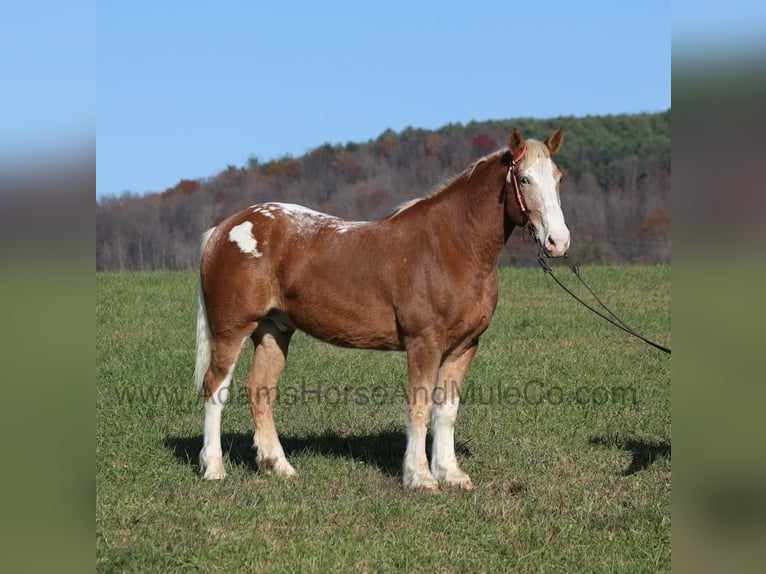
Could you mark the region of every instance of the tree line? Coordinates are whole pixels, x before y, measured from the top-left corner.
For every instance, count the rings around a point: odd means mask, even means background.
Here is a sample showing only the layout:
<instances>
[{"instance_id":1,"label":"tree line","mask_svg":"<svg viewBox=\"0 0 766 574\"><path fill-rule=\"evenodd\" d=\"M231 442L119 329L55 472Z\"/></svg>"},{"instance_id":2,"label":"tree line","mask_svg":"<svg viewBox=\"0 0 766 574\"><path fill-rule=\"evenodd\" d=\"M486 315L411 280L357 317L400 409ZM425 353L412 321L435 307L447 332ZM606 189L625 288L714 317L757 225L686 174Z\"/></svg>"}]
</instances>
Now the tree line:
<instances>
[{"instance_id":1,"label":"tree line","mask_svg":"<svg viewBox=\"0 0 766 574\"><path fill-rule=\"evenodd\" d=\"M102 197L96 204L96 270L190 269L198 266L200 234L223 218L250 205L271 200L296 203L348 219L375 219L390 213L402 202L424 195L480 157L504 146L511 128L518 127L526 137L544 138L554 127L564 127L564 143L555 160L564 174L561 190L562 207L572 234L572 256L579 262L661 263L670 261L671 110L662 113L490 121L448 125L436 130L407 128L399 133L389 130L364 143L324 144L299 157L286 156L265 162L251 157L245 166L230 166L210 178L195 180L183 179L165 192ZM524 244L521 232L515 231L501 258L501 263L527 264L534 261L534 247Z\"/></svg>"}]
</instances>

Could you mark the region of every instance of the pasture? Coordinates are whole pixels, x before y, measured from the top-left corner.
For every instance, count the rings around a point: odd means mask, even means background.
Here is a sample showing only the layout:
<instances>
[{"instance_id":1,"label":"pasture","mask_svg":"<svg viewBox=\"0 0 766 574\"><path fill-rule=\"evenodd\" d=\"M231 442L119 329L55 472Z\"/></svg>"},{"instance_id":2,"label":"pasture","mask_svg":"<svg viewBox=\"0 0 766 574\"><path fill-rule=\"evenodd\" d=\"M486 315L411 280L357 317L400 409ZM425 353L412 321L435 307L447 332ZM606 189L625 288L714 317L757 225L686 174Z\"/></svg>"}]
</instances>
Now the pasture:
<instances>
[{"instance_id":1,"label":"pasture","mask_svg":"<svg viewBox=\"0 0 766 574\"><path fill-rule=\"evenodd\" d=\"M196 461L202 442L202 398L194 392L193 376L197 272L97 273L96 340L96 558L98 571L434 571L661 571L670 569L671 489L671 358L616 330L580 307L536 268L501 268L498 309L467 375L456 432L459 462L475 483L475 491L408 492L401 487L401 469L404 446L404 395L407 373L403 354L339 349L296 333L282 380L274 417L288 458L300 475L291 481L260 475L252 448L252 423L242 387L251 354L249 345L240 359L222 425L224 458L228 476L222 483L201 481ZM585 266L583 276L628 325L670 347L670 266ZM573 285L566 268L559 274Z\"/></svg>"}]
</instances>

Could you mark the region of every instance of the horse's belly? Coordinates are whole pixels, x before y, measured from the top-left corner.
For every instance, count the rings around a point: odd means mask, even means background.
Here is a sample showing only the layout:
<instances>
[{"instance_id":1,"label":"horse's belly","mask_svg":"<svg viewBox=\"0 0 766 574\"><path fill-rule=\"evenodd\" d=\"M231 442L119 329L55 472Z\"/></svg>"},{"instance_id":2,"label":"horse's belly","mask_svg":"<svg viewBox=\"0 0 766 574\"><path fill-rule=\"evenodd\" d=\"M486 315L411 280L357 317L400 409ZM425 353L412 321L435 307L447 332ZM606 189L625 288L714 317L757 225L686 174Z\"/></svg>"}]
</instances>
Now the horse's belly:
<instances>
[{"instance_id":1,"label":"horse's belly","mask_svg":"<svg viewBox=\"0 0 766 574\"><path fill-rule=\"evenodd\" d=\"M286 314L297 328L318 339L341 346L366 349L395 350L403 348L397 329L393 310L382 305L351 305L333 301L304 300L299 304L286 304Z\"/></svg>"}]
</instances>

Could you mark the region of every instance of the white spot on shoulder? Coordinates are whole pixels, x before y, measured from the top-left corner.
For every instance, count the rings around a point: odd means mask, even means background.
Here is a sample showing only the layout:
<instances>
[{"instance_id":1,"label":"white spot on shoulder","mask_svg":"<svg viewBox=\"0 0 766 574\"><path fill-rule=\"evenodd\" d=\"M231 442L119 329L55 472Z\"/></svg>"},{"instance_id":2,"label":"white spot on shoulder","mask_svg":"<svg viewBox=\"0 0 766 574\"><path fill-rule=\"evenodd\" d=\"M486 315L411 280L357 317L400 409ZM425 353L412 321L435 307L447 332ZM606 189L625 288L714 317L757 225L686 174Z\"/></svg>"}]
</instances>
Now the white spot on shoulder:
<instances>
[{"instance_id":1,"label":"white spot on shoulder","mask_svg":"<svg viewBox=\"0 0 766 574\"><path fill-rule=\"evenodd\" d=\"M255 257L259 257L263 254L257 250L257 241L252 233L253 224L249 221L245 221L231 229L228 236L229 240L237 244L241 252L252 255Z\"/></svg>"}]
</instances>

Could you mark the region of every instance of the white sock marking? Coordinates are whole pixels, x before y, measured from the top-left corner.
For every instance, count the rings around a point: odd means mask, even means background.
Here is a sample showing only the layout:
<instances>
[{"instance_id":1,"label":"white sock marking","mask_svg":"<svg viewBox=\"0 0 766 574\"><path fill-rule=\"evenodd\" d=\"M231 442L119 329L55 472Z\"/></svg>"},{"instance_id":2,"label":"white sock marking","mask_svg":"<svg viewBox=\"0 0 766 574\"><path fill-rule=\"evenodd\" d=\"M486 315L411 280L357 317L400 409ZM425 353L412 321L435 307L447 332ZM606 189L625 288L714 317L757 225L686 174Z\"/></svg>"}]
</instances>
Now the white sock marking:
<instances>
[{"instance_id":1,"label":"white sock marking","mask_svg":"<svg viewBox=\"0 0 766 574\"><path fill-rule=\"evenodd\" d=\"M442 480L448 472L457 470L458 468L454 447L454 428L459 406L459 396L440 404L434 405L432 416L432 425L433 435L431 471L437 479Z\"/></svg>"},{"instance_id":2,"label":"white sock marking","mask_svg":"<svg viewBox=\"0 0 766 574\"><path fill-rule=\"evenodd\" d=\"M220 479L226 475L223 466L221 440L221 422L222 412L229 395L229 389L236 363L236 361L229 369L224 379L211 397L205 400L205 406L203 446L200 456L200 462L205 478Z\"/></svg>"}]
</instances>

